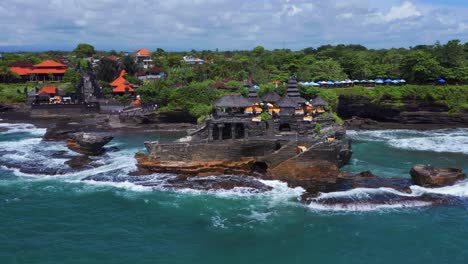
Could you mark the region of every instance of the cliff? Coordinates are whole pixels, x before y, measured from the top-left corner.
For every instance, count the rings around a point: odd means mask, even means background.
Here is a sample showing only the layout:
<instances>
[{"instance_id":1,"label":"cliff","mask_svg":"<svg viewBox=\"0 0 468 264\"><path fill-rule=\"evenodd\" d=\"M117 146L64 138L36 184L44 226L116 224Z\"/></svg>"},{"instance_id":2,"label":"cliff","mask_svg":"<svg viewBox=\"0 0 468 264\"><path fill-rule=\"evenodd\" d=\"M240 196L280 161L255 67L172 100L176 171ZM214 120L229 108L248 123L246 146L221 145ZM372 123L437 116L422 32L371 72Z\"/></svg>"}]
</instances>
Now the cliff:
<instances>
[{"instance_id":1,"label":"cliff","mask_svg":"<svg viewBox=\"0 0 468 264\"><path fill-rule=\"evenodd\" d=\"M434 125L442 127L468 127L468 112L453 113L449 112L447 105L439 103L433 100L417 98L406 98L399 100L384 99L377 102L366 96L354 95L340 95L337 107L337 112L340 117L344 119L348 119L355 117L364 118L386 123L397 123L411 125L419 125L421 124Z\"/></svg>"}]
</instances>

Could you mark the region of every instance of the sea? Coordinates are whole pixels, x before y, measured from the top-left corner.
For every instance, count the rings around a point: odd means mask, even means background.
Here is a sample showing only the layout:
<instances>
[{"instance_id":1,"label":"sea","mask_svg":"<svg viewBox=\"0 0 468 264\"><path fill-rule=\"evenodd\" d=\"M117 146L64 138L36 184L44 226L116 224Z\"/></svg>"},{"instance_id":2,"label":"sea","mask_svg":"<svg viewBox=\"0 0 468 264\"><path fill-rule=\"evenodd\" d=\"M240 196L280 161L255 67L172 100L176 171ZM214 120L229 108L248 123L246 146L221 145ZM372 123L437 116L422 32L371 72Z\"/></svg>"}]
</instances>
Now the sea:
<instances>
[{"instance_id":1,"label":"sea","mask_svg":"<svg viewBox=\"0 0 468 264\"><path fill-rule=\"evenodd\" d=\"M0 263L132 263L269 263L468 263L468 181L462 181L453 186L435 189L412 186L414 196L432 193L456 197L459 202L439 205L421 203L373 204L358 203L354 206L324 205L319 203L303 204L298 201L304 190L290 187L280 181L262 181L273 189L265 193L256 193L240 188L227 191L215 191L173 190L155 187L144 187L128 182L109 182L81 181L85 177L95 175L125 175L136 169L134 154L144 150L143 141L155 140L170 142L178 138L152 132L117 134L109 146L114 149L92 161L100 166L78 171L69 170L65 157L78 155L66 148L64 142L44 142L40 139L46 130L27 123L7 123L0 121L0 253ZM353 172L369 170L377 175L387 177L409 177L409 169L416 164L426 164L461 167L468 173L468 129L459 128L427 131L403 130L347 131L353 142L353 158L343 170ZM346 196L357 200L364 199L374 193L399 192L390 188L372 189L362 189L325 194L322 196ZM30 168L22 171L18 168Z\"/></svg>"}]
</instances>

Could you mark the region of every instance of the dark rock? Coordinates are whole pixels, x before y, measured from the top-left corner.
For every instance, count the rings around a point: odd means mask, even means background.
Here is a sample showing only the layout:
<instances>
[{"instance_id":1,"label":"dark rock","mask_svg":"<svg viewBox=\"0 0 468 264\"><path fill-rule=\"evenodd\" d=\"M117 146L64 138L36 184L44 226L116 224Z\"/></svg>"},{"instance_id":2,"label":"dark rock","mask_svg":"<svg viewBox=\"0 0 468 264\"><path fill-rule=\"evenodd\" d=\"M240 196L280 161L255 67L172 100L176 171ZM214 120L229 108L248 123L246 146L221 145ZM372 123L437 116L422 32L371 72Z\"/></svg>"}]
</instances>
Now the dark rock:
<instances>
[{"instance_id":1,"label":"dark rock","mask_svg":"<svg viewBox=\"0 0 468 264\"><path fill-rule=\"evenodd\" d=\"M197 177L192 177L176 176L168 174L155 176L150 175L142 176L105 175L101 174L87 177L81 180L85 181L89 180L98 181L123 182L131 182L137 185L149 187L169 189L183 189L206 190L229 190L240 187L247 188L252 192L265 192L271 190L272 188L249 176L239 176L235 175L231 176L219 176Z\"/></svg>"},{"instance_id":2,"label":"dark rock","mask_svg":"<svg viewBox=\"0 0 468 264\"><path fill-rule=\"evenodd\" d=\"M74 133L69 135L67 139L67 146L72 150L79 153L86 155L95 156L103 154L104 151L103 146L110 142L114 137L96 133L88 133L80 132L78 133Z\"/></svg>"},{"instance_id":3,"label":"dark rock","mask_svg":"<svg viewBox=\"0 0 468 264\"><path fill-rule=\"evenodd\" d=\"M46 132L43 137L43 140L50 141L55 141L66 140L69 136L70 134L78 132L78 130L77 129L65 128L61 128L53 127L51 128L47 128Z\"/></svg>"},{"instance_id":4,"label":"dark rock","mask_svg":"<svg viewBox=\"0 0 468 264\"><path fill-rule=\"evenodd\" d=\"M442 187L452 185L457 181L462 180L466 178L466 174L463 173L461 169L456 168L444 167L435 167L428 165L417 165L412 167L410 171L411 177L414 183L421 186L426 187Z\"/></svg>"},{"instance_id":5,"label":"dark rock","mask_svg":"<svg viewBox=\"0 0 468 264\"><path fill-rule=\"evenodd\" d=\"M87 156L76 156L65 162L65 164L72 168L73 169L79 169L97 167L90 164L95 160L93 160Z\"/></svg>"}]
</instances>

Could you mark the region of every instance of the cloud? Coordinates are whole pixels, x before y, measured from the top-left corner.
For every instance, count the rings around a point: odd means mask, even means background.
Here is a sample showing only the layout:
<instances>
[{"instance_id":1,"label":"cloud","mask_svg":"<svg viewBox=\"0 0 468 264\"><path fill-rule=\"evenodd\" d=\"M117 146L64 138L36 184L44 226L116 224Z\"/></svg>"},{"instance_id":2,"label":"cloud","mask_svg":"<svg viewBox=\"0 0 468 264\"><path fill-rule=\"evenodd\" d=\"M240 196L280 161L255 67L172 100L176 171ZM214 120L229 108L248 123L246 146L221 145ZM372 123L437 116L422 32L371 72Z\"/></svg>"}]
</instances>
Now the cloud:
<instances>
[{"instance_id":1,"label":"cloud","mask_svg":"<svg viewBox=\"0 0 468 264\"><path fill-rule=\"evenodd\" d=\"M434 4L434 0L417 2L393 0L386 1L364 0L339 0L331 1L309 0L264 0L260 1L244 0L83 0L52 0L48 1L26 0L1 0L0 5L0 51L6 46L52 48L70 49L80 42L90 43L101 49L131 50L142 47L150 49L161 47L167 50L214 49L250 49L257 45L262 45L268 48L281 48L284 44L287 48L296 49L324 44L357 43L372 47L406 46L458 38L466 42L468 38L467 19L468 4Z\"/></svg>"}]
</instances>

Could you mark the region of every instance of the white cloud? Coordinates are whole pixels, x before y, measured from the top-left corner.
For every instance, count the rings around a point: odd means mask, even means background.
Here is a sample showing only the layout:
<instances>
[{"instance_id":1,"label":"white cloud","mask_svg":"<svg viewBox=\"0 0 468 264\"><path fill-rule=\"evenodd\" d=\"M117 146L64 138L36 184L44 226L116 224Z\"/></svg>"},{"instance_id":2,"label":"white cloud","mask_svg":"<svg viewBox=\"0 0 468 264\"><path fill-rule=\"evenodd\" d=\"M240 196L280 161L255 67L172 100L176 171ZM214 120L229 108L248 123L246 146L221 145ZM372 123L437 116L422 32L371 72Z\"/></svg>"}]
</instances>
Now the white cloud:
<instances>
[{"instance_id":1,"label":"white cloud","mask_svg":"<svg viewBox=\"0 0 468 264\"><path fill-rule=\"evenodd\" d=\"M414 2L395 0L384 1L366 0L338 0L332 1L310 0L264 0L260 1L244 0L100 0L51 0L47 2L34 0L1 0L0 5L0 52L3 46L23 46L47 48L71 48L80 42L88 42L100 49L133 49L144 47L151 49L158 47L171 50L210 49L249 49L257 45L263 45L268 48L281 48L285 42L287 48L296 49L324 44L357 43L372 47L405 46L456 38L468 41L468 29L467 6L435 6L426 4L421 0Z\"/></svg>"},{"instance_id":2,"label":"white cloud","mask_svg":"<svg viewBox=\"0 0 468 264\"><path fill-rule=\"evenodd\" d=\"M395 6L391 7L390 11L383 17L386 22L390 21L404 19L417 17L421 16L421 14L417 9L415 5L410 2L406 1L399 6Z\"/></svg>"}]
</instances>

